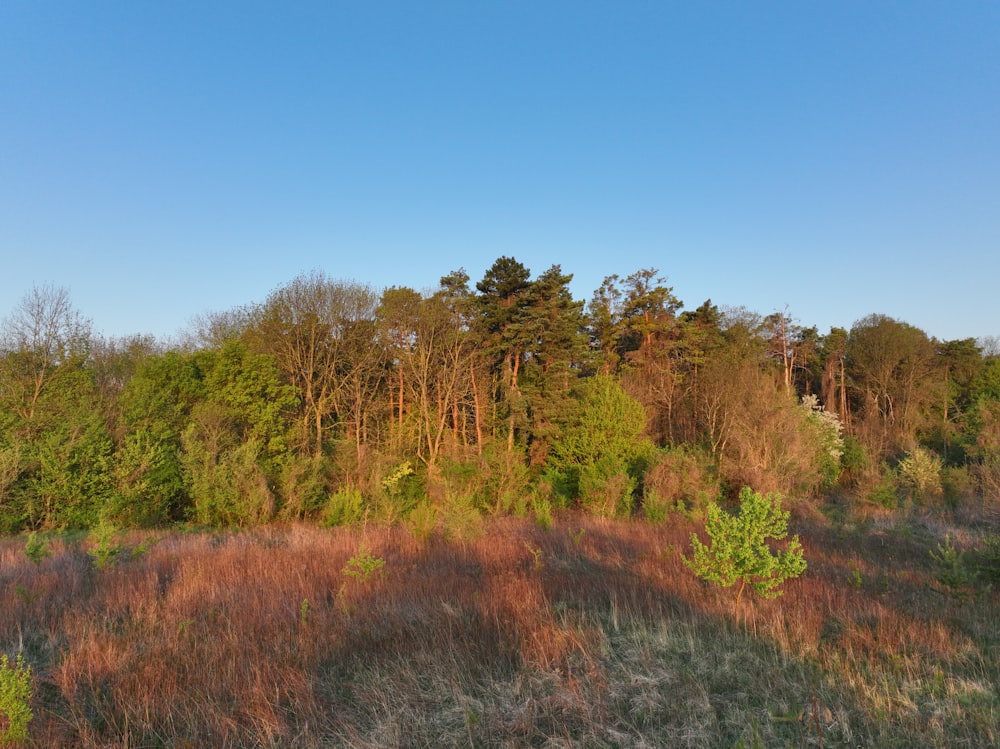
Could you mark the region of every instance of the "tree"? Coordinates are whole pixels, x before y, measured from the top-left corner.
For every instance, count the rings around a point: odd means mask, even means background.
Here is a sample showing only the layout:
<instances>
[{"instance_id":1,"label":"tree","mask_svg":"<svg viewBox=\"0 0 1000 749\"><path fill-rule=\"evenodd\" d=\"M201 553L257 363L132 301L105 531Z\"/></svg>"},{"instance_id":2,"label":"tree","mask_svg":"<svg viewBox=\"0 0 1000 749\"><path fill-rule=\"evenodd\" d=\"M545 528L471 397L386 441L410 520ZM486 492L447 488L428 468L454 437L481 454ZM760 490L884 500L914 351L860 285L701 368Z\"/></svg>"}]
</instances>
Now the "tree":
<instances>
[{"instance_id":1,"label":"tree","mask_svg":"<svg viewBox=\"0 0 1000 749\"><path fill-rule=\"evenodd\" d=\"M569 287L572 275L562 273L560 266L554 265L535 279L532 283L518 322L521 336L525 343L525 360L521 388L526 409L525 439L532 465L544 464L551 443L567 420L574 407L572 390L580 375L588 350L583 314L583 303L573 300Z\"/></svg>"},{"instance_id":2,"label":"tree","mask_svg":"<svg viewBox=\"0 0 1000 749\"><path fill-rule=\"evenodd\" d=\"M298 277L272 293L264 303L254 310L247 334L253 348L259 352L271 354L287 382L299 391L302 405L300 416L302 446L317 455L322 454L326 435L338 416L342 426L353 395L348 390L357 367L369 366L368 355L376 348L373 328L358 323L374 320L377 298L368 287L354 283L331 280L319 271ZM363 360L356 358L365 353Z\"/></svg>"},{"instance_id":3,"label":"tree","mask_svg":"<svg viewBox=\"0 0 1000 749\"><path fill-rule=\"evenodd\" d=\"M0 425L5 433L0 436L0 477L6 496L0 498L0 524L14 530L25 523L31 527L88 526L95 524L108 494L112 445L90 356L91 342L90 325L71 305L67 289L47 286L33 288L3 325L0 340Z\"/></svg>"},{"instance_id":4,"label":"tree","mask_svg":"<svg viewBox=\"0 0 1000 749\"><path fill-rule=\"evenodd\" d=\"M653 452L642 438L646 417L642 404L627 394L614 376L600 374L580 381L578 406L575 415L554 440L548 465L558 473L563 492L570 498L579 498L585 506L599 514L610 515L625 513L631 508L632 494L636 485L640 458Z\"/></svg>"},{"instance_id":5,"label":"tree","mask_svg":"<svg viewBox=\"0 0 1000 749\"><path fill-rule=\"evenodd\" d=\"M4 386L0 391L4 406L15 412L26 425L32 422L39 402L51 381L72 370L72 364L78 364L87 357L92 325L72 307L68 289L46 285L40 287L36 286L24 296L14 313L4 322L0 331L0 373Z\"/></svg>"},{"instance_id":6,"label":"tree","mask_svg":"<svg viewBox=\"0 0 1000 749\"><path fill-rule=\"evenodd\" d=\"M822 362L822 370L820 390L820 397L825 409L836 415L846 427L850 424L850 413L848 407L845 360L848 332L844 328L832 327L819 343L819 357Z\"/></svg>"},{"instance_id":7,"label":"tree","mask_svg":"<svg viewBox=\"0 0 1000 749\"><path fill-rule=\"evenodd\" d=\"M938 394L944 380L930 377L940 365L934 344L922 330L883 315L870 315L854 323L847 339L846 352L847 375L859 405L863 423L855 424L855 430L864 441L874 459L879 460L910 449L916 444L920 431L928 426L933 405L941 400Z\"/></svg>"},{"instance_id":8,"label":"tree","mask_svg":"<svg viewBox=\"0 0 1000 749\"><path fill-rule=\"evenodd\" d=\"M416 336L414 325L422 299L420 295L411 288L394 286L383 291L380 303L376 313L381 333L384 337L391 364L395 369L394 396L392 400L392 408L398 430L402 430L405 411L405 373L407 361L411 356Z\"/></svg>"},{"instance_id":9,"label":"tree","mask_svg":"<svg viewBox=\"0 0 1000 749\"><path fill-rule=\"evenodd\" d=\"M654 268L646 268L637 271L626 278L624 297L622 302L621 341L622 351L646 353L653 347L655 339L661 336L671 328L677 312L682 305L674 295L671 288L664 285L665 279L658 275L658 270Z\"/></svg>"},{"instance_id":10,"label":"tree","mask_svg":"<svg viewBox=\"0 0 1000 749\"><path fill-rule=\"evenodd\" d=\"M745 486L741 491L739 514L729 514L712 501L708 506L705 530L710 540L707 546L693 533L691 537L692 558L682 557L685 564L704 580L726 587L739 583L734 605L734 611L738 609L743 592L748 585L764 598L774 598L781 595L780 585L786 580L797 577L807 568L798 536L794 536L783 549L773 553L768 540L781 540L786 537L789 512L781 510L779 495L763 495Z\"/></svg>"},{"instance_id":11,"label":"tree","mask_svg":"<svg viewBox=\"0 0 1000 749\"><path fill-rule=\"evenodd\" d=\"M504 406L507 423L507 449L513 450L515 438L515 427L518 416L523 416L523 406L520 402L519 377L525 343L523 331L518 324L530 285L530 271L514 258L504 256L497 259L476 286L479 293L476 299L479 315L478 324L484 347L492 356L496 401Z\"/></svg>"},{"instance_id":12,"label":"tree","mask_svg":"<svg viewBox=\"0 0 1000 749\"><path fill-rule=\"evenodd\" d=\"M418 457L429 466L435 465L449 433L458 436L461 406L470 387L469 376L473 352L468 333L447 289L442 290L420 301L415 308L412 320L413 338L408 354L403 363L407 376L416 434L415 449Z\"/></svg>"}]
</instances>

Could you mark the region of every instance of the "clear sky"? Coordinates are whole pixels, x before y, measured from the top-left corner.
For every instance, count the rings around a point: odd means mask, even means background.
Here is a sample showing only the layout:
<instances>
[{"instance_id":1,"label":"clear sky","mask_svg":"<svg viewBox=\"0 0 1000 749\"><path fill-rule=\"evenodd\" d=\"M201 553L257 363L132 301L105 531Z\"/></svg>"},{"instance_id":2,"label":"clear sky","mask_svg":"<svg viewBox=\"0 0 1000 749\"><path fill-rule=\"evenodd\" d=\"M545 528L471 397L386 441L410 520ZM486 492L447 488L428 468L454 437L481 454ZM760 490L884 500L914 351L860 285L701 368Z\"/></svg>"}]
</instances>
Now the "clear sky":
<instances>
[{"instance_id":1,"label":"clear sky","mask_svg":"<svg viewBox=\"0 0 1000 749\"><path fill-rule=\"evenodd\" d=\"M0 5L0 318L7 315L34 283L68 287L74 304L102 335L177 334L198 314L264 300L269 291L312 269L373 286L434 287L441 276L463 266L475 283L498 256L512 255L538 274L555 263L574 275L573 295L587 301L605 276L657 267L689 310L711 301L767 313L785 309L801 325L849 327L866 313L885 313L943 339L1000 335L1000 6L996 0L655 1L520 0L259 2L4 0Z\"/></svg>"}]
</instances>

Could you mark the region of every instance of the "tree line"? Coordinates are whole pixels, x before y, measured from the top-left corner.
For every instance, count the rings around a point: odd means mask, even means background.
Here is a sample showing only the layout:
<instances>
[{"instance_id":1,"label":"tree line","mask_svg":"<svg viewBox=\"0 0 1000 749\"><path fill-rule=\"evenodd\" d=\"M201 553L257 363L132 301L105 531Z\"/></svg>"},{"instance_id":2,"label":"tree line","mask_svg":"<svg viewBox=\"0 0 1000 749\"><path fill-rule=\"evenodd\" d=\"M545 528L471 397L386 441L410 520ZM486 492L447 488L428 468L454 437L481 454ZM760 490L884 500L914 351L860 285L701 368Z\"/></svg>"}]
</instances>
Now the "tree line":
<instances>
[{"instance_id":1,"label":"tree line","mask_svg":"<svg viewBox=\"0 0 1000 749\"><path fill-rule=\"evenodd\" d=\"M276 520L309 519L332 523L409 518L432 524L442 517L531 512L544 519L555 507L578 507L607 516L642 512L653 520L747 486L804 499L837 488L864 502L959 501L966 496L996 497L1000 488L1000 359L994 341L939 341L903 321L875 314L826 333L798 324L786 310L767 315L705 303L688 311L655 268L607 277L588 303L572 299L569 275L556 265L536 276L513 257L499 257L475 284L464 270L450 272L432 292L397 286L381 290L311 271L276 289L262 302L201 317L182 343L165 344L145 335L111 340L96 334L61 287L33 287L4 322L0 336L0 531L177 523L248 525Z\"/></svg>"}]
</instances>

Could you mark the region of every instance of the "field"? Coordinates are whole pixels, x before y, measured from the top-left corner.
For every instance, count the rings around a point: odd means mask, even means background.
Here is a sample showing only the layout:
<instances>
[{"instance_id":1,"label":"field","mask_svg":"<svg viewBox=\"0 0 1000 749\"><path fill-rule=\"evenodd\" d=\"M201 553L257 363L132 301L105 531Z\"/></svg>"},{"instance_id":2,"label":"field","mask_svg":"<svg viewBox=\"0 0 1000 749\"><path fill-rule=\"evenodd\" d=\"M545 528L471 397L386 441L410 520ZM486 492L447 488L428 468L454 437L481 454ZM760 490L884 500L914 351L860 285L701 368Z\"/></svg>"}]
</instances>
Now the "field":
<instances>
[{"instance_id":1,"label":"field","mask_svg":"<svg viewBox=\"0 0 1000 749\"><path fill-rule=\"evenodd\" d=\"M749 595L734 609L734 591L701 583L680 560L698 524L676 513L663 525L558 514L551 528L518 518L491 519L447 533L416 533L406 526L325 530L311 525L276 526L241 532L177 531L94 537L52 536L26 554L26 537L0 538L0 653L24 653L34 681L29 747L836 747L995 746L1000 744L1000 607L997 592L970 575L976 551L997 523L982 523L983 513L860 515L831 507L824 513L797 508L790 524L804 546L809 569L775 601Z\"/></svg>"}]
</instances>

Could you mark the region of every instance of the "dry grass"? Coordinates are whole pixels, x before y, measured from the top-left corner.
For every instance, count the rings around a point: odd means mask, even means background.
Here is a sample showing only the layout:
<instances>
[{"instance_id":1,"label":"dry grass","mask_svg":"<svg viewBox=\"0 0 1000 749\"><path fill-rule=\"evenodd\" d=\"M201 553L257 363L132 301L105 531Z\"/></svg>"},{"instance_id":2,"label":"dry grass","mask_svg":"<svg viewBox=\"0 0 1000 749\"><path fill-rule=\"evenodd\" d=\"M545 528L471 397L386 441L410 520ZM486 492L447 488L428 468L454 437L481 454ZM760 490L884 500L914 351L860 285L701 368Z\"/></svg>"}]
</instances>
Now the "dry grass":
<instances>
[{"instance_id":1,"label":"dry grass","mask_svg":"<svg viewBox=\"0 0 1000 749\"><path fill-rule=\"evenodd\" d=\"M958 597L935 582L929 550L954 528L942 522L862 520L835 524L808 513L792 522L805 547L809 570L777 601L747 600L734 620L731 591L704 586L679 561L694 526L674 515L664 527L565 515L548 531L518 519L490 520L481 536L465 540L415 539L405 527L331 531L300 525L239 533L130 535L124 544L150 547L98 570L83 540L54 540L51 555L36 565L23 555L24 538L0 540L0 651L24 651L36 677L32 742L39 747L463 747L996 746L1000 741L1000 641L997 595L981 591ZM342 571L361 548L386 561L380 573L355 578Z\"/></svg>"}]
</instances>

